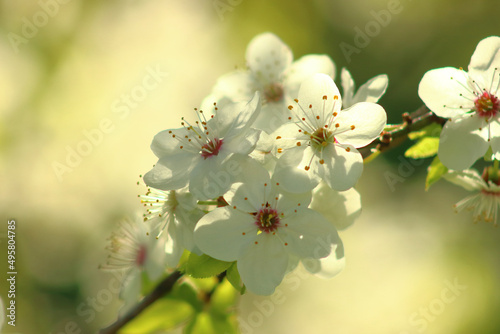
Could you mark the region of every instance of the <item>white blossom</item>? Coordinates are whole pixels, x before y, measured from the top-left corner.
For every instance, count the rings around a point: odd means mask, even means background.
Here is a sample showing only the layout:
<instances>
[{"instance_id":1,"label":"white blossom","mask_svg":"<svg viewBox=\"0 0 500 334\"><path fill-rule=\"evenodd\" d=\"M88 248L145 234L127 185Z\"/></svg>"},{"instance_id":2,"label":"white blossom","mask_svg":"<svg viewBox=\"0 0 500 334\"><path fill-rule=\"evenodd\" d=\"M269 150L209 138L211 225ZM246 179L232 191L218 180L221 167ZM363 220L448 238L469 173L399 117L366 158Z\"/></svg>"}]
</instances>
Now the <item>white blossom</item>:
<instances>
[{"instance_id":1,"label":"white blossom","mask_svg":"<svg viewBox=\"0 0 500 334\"><path fill-rule=\"evenodd\" d=\"M194 243L193 232L196 224L200 218L204 215L203 211L198 208L197 203L193 195L188 192L187 188L166 192L152 188L148 188L146 195L141 195L141 202L147 207L147 212L144 219L158 226L154 230L160 230L157 237L165 240L166 263L168 267L176 267L183 252L187 250L201 255L201 253Z\"/></svg>"},{"instance_id":2,"label":"white blossom","mask_svg":"<svg viewBox=\"0 0 500 334\"><path fill-rule=\"evenodd\" d=\"M288 190L296 193L311 190L323 179L333 190L344 191L354 186L363 171L363 158L356 148L366 146L378 137L386 124L386 114L384 109L378 104L367 102L360 102L347 109L341 110L342 103L338 88L329 76L322 74L315 74L302 84L294 105L289 106L290 114L289 119L294 122L283 126L275 132L278 146L277 150L278 154L282 154L278 161L275 171L274 178Z\"/></svg>"},{"instance_id":3,"label":"white blossom","mask_svg":"<svg viewBox=\"0 0 500 334\"><path fill-rule=\"evenodd\" d=\"M249 290L257 294L266 295L272 294L275 289L281 282L288 269L291 258L308 259L318 259L326 257L332 252L343 253L341 242L334 227L318 213L308 208L311 197L311 193L293 194L283 192L278 183L271 180L264 168L254 170L254 175L249 175L248 183L235 183L224 197L230 206L215 209L200 220L195 229L195 241L199 248L208 255L223 261L237 261L237 267L243 282Z\"/></svg>"},{"instance_id":4,"label":"white blossom","mask_svg":"<svg viewBox=\"0 0 500 334\"><path fill-rule=\"evenodd\" d=\"M355 94L355 84L350 72L346 68L342 68L341 75L341 84L343 89L342 100L342 107L345 109L359 102L369 102L376 103L386 91L388 84L388 76L384 74L379 75L371 79L359 87Z\"/></svg>"},{"instance_id":5,"label":"white blossom","mask_svg":"<svg viewBox=\"0 0 500 334\"><path fill-rule=\"evenodd\" d=\"M500 159L500 101L499 97L500 77L500 37L494 36L482 40L478 45L471 59L467 73L461 68L446 67L436 69L426 72L419 85L419 95L428 108L441 117L449 118L442 130L438 153L439 158L446 167L456 170L463 170L472 166L476 160L485 155L491 146L494 159Z\"/></svg>"},{"instance_id":6,"label":"white blossom","mask_svg":"<svg viewBox=\"0 0 500 334\"><path fill-rule=\"evenodd\" d=\"M242 101L249 100L257 90L261 92L263 105L261 113L253 126L270 133L287 121L287 106L297 94L300 84L311 75L317 73L322 73L335 77L335 66L328 55L307 55L294 62L291 49L272 33L263 33L253 38L246 49L246 60L248 69L231 72L219 78L213 90L211 98L216 98L218 102L227 99L234 101Z\"/></svg>"},{"instance_id":7,"label":"white blossom","mask_svg":"<svg viewBox=\"0 0 500 334\"><path fill-rule=\"evenodd\" d=\"M449 171L443 177L447 180L464 188L474 193L454 205L457 212L463 211L464 209L472 211L475 224L481 221L492 222L497 226L498 212L500 205L500 187L497 175L496 181L490 180L486 173L483 177L474 170L465 170L463 171Z\"/></svg>"},{"instance_id":8,"label":"white blossom","mask_svg":"<svg viewBox=\"0 0 500 334\"><path fill-rule=\"evenodd\" d=\"M150 280L157 280L165 270L165 260L166 258L164 241L155 237L151 232L151 226L138 217L134 220L126 220L121 223L119 230L113 233L111 237L108 249L110 253L105 264L100 267L104 270L112 270L124 272L124 278L120 295L125 302L125 310L138 300L141 291L142 281L142 273L145 272Z\"/></svg>"},{"instance_id":9,"label":"white blossom","mask_svg":"<svg viewBox=\"0 0 500 334\"><path fill-rule=\"evenodd\" d=\"M230 173L226 173L222 179L218 176L219 172L230 169L231 161L236 155L246 155L253 151L257 143L260 131L250 127L260 112L260 100L257 92L250 102L245 102L226 104L222 109L214 108L215 114L210 119L205 118L202 110L196 113L201 117L194 126L183 120L183 128L166 130L157 134L152 142L151 149L159 159L155 167L144 176L144 180L147 185L157 189L166 190L174 190L182 188L189 184L189 191L197 198L203 200L215 198L223 194L231 184Z\"/></svg>"}]
</instances>

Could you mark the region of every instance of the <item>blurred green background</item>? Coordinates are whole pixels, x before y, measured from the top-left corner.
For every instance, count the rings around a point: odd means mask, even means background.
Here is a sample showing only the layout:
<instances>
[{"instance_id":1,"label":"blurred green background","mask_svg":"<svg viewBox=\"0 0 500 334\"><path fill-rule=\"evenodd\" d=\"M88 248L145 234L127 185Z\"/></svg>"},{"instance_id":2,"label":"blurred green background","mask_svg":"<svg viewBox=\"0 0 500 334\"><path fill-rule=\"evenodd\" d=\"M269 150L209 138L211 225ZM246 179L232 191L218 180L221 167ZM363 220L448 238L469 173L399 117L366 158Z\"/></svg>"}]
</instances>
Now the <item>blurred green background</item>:
<instances>
[{"instance_id":1,"label":"blurred green background","mask_svg":"<svg viewBox=\"0 0 500 334\"><path fill-rule=\"evenodd\" d=\"M218 76L244 65L244 54L248 41L259 32L273 31L293 49L295 59L310 53L329 53L337 67L337 80L342 66L348 66L358 86L377 74L388 73L390 81L388 90L380 102L389 113L389 122L400 122L402 112L415 110L422 104L417 95L418 81L428 69L445 66L466 67L477 43L487 36L500 34L497 17L499 1L431 0L355 0L288 1L284 0L149 0L64 0L18 1L0 0L0 205L3 222L0 226L1 270L0 296L6 301L6 230L9 217L17 220L17 327L4 326L4 333L67 333L67 323L74 322L81 333L92 333L114 320L121 305L115 293L112 299L102 299L115 277L96 268L105 261L107 239L119 220L141 209L137 197L145 189L135 184L156 160L148 147L156 132L179 125L181 115L188 115L210 91ZM403 147L368 165L357 187L362 196L364 213L352 228L341 233L346 249L347 267L342 274L330 281L307 277L285 282L280 288L286 301L268 312L259 307L266 298L246 294L240 300L240 317L245 323L254 323L253 333L367 333L402 334L425 333L499 333L500 231L489 224L473 225L470 214L454 214L451 205L467 195L465 191L440 181L429 192L424 192L425 163L415 167L402 159ZM363 31L379 12L390 6L399 9L362 48L354 42L359 28ZM142 90L140 101L126 101L151 72L161 72L153 89ZM392 187L386 180L387 172L406 176ZM467 287L442 297L444 289L455 282ZM347 43L359 50L346 58L340 43ZM79 148L87 153L78 160L70 152ZM90 147L83 144L90 136L94 141Z\"/></svg>"}]
</instances>

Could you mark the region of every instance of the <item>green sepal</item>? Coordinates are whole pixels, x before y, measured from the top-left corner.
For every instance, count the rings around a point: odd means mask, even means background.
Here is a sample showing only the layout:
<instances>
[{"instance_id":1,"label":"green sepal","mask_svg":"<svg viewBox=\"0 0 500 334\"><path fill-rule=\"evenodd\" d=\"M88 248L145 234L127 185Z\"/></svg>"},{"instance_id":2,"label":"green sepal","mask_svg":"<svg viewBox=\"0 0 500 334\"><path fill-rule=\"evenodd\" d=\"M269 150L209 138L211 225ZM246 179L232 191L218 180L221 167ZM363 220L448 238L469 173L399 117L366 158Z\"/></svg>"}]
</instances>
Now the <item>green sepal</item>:
<instances>
[{"instance_id":1,"label":"green sepal","mask_svg":"<svg viewBox=\"0 0 500 334\"><path fill-rule=\"evenodd\" d=\"M447 173L448 169L447 167L442 164L437 155L433 160L428 168L428 173L427 173L425 190L427 191L430 187L432 185L439 180L440 180L443 175Z\"/></svg>"},{"instance_id":2,"label":"green sepal","mask_svg":"<svg viewBox=\"0 0 500 334\"><path fill-rule=\"evenodd\" d=\"M199 256L192 252L189 256L186 266L186 274L187 274L195 278L206 278L218 275L219 274L226 270L231 266L232 262L227 262L218 260L211 257L205 254Z\"/></svg>"},{"instance_id":3,"label":"green sepal","mask_svg":"<svg viewBox=\"0 0 500 334\"><path fill-rule=\"evenodd\" d=\"M227 279L236 290L240 292L241 296L245 293L246 289L245 285L242 283L237 267L237 262L235 262L227 269L227 273L226 277Z\"/></svg>"}]
</instances>

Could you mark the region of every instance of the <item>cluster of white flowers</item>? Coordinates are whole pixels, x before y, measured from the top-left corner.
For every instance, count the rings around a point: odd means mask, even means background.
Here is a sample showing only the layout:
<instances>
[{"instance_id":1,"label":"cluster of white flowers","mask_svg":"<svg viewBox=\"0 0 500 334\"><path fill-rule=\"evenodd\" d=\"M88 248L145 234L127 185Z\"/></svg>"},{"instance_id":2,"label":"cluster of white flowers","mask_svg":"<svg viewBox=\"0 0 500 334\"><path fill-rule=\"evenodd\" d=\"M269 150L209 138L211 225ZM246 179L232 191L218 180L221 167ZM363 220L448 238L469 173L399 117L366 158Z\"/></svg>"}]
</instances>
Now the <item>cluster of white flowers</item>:
<instances>
[{"instance_id":1,"label":"cluster of white flowers","mask_svg":"<svg viewBox=\"0 0 500 334\"><path fill-rule=\"evenodd\" d=\"M361 212L360 195L353 187L361 175L364 161L357 149L369 144L380 135L386 125L386 111L376 103L386 90L388 83L387 75L376 76L355 92L354 80L346 69L342 69L341 82L343 89L342 98L334 80L336 70L333 62L327 55L307 55L294 62L291 50L275 34L265 33L255 37L249 44L246 54L247 69L226 74L220 78L200 109L194 109L198 120L189 122L183 118L180 128L162 131L154 137L151 148L159 160L144 177L149 192L140 198L147 208L144 220L158 238L148 238L161 244L164 259L137 240L121 240L133 244L123 257L125 262L136 268L144 268L147 259L154 256L164 267L175 268L184 251L207 255L221 261L236 262L241 279L249 291L262 295L272 294L284 277L301 263L310 272L320 277L333 277L344 268L344 248L337 231L349 227Z\"/></svg>"},{"instance_id":2,"label":"cluster of white flowers","mask_svg":"<svg viewBox=\"0 0 500 334\"><path fill-rule=\"evenodd\" d=\"M444 177L448 180L463 187L468 190L478 193L456 204L457 211L467 208L473 211L475 222L482 220L496 224L497 214L500 203L499 198L498 175L498 162L500 155L500 37L492 36L481 40L473 54L467 72L460 68L447 67L435 69L427 72L422 79L419 86L419 95L429 109L439 116L448 119L443 128L440 138L438 156L441 161L451 171ZM487 161L495 160L495 166L491 169L487 167L481 178L477 171L470 169L476 161L483 157Z\"/></svg>"}]
</instances>

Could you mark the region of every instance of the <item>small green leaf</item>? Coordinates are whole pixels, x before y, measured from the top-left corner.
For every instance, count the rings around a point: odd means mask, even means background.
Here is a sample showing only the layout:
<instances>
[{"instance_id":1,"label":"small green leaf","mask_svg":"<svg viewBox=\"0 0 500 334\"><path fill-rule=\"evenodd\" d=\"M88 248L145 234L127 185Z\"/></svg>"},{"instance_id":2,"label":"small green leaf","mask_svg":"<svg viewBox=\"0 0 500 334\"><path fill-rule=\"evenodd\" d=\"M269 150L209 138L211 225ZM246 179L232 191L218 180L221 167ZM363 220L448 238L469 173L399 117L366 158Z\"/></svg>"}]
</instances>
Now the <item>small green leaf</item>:
<instances>
[{"instance_id":1,"label":"small green leaf","mask_svg":"<svg viewBox=\"0 0 500 334\"><path fill-rule=\"evenodd\" d=\"M227 269L231 266L232 262L228 262L217 260L205 254L199 256L191 252L188 261L186 265L186 273L191 276L195 278L205 278L218 275Z\"/></svg>"},{"instance_id":2,"label":"small green leaf","mask_svg":"<svg viewBox=\"0 0 500 334\"><path fill-rule=\"evenodd\" d=\"M492 147L490 146L487 151L485 155L484 156L484 160L488 162L494 161L493 160L493 154Z\"/></svg>"},{"instance_id":3,"label":"small green leaf","mask_svg":"<svg viewBox=\"0 0 500 334\"><path fill-rule=\"evenodd\" d=\"M194 313L192 307L187 303L182 301L163 298L158 300L143 311L140 315L135 318L119 331L120 334L135 334L139 333L143 334L154 333L160 330L166 330L173 329L189 319Z\"/></svg>"},{"instance_id":4,"label":"small green leaf","mask_svg":"<svg viewBox=\"0 0 500 334\"><path fill-rule=\"evenodd\" d=\"M231 309L234 309L237 301L238 290L235 290L227 280L223 280L217 287L213 293L210 300L211 312L223 316L227 315Z\"/></svg>"},{"instance_id":5,"label":"small green leaf","mask_svg":"<svg viewBox=\"0 0 500 334\"><path fill-rule=\"evenodd\" d=\"M190 304L196 312L201 312L203 309L203 303L198 297L197 293L193 287L188 283L185 282L179 285L175 285L173 291L165 298L184 301Z\"/></svg>"},{"instance_id":6,"label":"small green leaf","mask_svg":"<svg viewBox=\"0 0 500 334\"><path fill-rule=\"evenodd\" d=\"M415 140L426 137L434 137L439 138L440 134L442 130L442 126L436 123L433 123L423 128L422 130L409 133L408 135L409 139L414 140Z\"/></svg>"},{"instance_id":7,"label":"small green leaf","mask_svg":"<svg viewBox=\"0 0 500 334\"><path fill-rule=\"evenodd\" d=\"M238 329L237 331L238 326L237 322L234 316L219 316L212 313L202 312L197 315L186 327L184 333L187 334L218 334L222 333L229 334L238 334Z\"/></svg>"},{"instance_id":8,"label":"small green leaf","mask_svg":"<svg viewBox=\"0 0 500 334\"><path fill-rule=\"evenodd\" d=\"M409 158L418 159L431 157L437 154L439 145L439 138L435 137L425 137L421 139L414 145L407 150L404 155Z\"/></svg>"},{"instance_id":9,"label":"small green leaf","mask_svg":"<svg viewBox=\"0 0 500 334\"><path fill-rule=\"evenodd\" d=\"M237 263L235 262L227 269L227 273L226 277L227 279L236 290L240 292L240 294L244 294L245 290L245 287L242 282L237 268Z\"/></svg>"},{"instance_id":10,"label":"small green leaf","mask_svg":"<svg viewBox=\"0 0 500 334\"><path fill-rule=\"evenodd\" d=\"M425 186L426 192L430 187L430 186L439 180L448 170L448 168L442 164L438 157L436 156L429 167L428 168L428 172L426 180L426 188Z\"/></svg>"}]
</instances>

